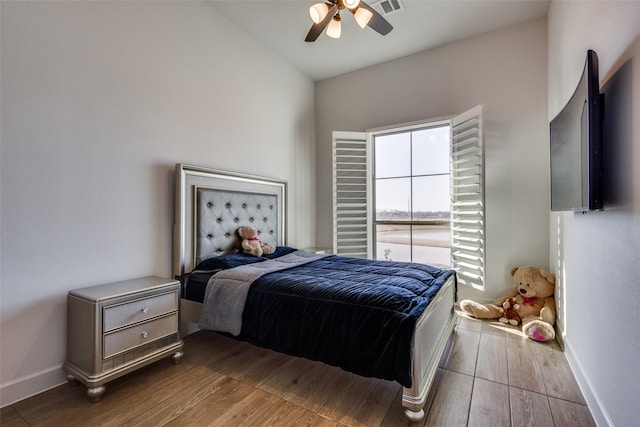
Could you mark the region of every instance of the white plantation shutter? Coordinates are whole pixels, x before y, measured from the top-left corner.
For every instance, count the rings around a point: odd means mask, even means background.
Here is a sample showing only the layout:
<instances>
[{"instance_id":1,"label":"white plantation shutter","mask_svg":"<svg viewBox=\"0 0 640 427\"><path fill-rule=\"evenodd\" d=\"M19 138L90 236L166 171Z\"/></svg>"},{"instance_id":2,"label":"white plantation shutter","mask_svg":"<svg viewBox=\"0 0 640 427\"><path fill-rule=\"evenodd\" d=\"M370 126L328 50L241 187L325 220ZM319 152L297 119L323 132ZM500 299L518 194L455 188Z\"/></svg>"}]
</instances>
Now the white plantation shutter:
<instances>
[{"instance_id":1,"label":"white plantation shutter","mask_svg":"<svg viewBox=\"0 0 640 427\"><path fill-rule=\"evenodd\" d=\"M485 265L485 224L484 201L484 160L482 106L478 106L452 119L451 132L451 166L450 170L452 203L451 210L451 234L452 268L456 271L458 283L480 289L484 289Z\"/></svg>"},{"instance_id":2,"label":"white plantation shutter","mask_svg":"<svg viewBox=\"0 0 640 427\"><path fill-rule=\"evenodd\" d=\"M369 196L370 192L368 143L364 132L333 132L333 208L334 212L333 235L333 252L338 255L362 258L369 258L371 253L370 234Z\"/></svg>"}]
</instances>

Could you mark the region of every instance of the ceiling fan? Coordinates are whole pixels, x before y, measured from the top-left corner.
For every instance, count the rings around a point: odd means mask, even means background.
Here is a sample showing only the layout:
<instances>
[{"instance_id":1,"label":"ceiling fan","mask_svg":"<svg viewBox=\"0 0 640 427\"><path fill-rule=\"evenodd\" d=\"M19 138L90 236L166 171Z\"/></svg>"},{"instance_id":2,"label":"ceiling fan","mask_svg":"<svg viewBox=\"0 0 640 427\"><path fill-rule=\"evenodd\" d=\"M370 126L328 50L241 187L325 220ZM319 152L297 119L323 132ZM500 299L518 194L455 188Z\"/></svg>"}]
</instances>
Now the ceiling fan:
<instances>
[{"instance_id":1,"label":"ceiling fan","mask_svg":"<svg viewBox=\"0 0 640 427\"><path fill-rule=\"evenodd\" d=\"M327 0L324 2L316 3L311 6L309 11L313 24L305 39L306 42L314 42L325 29L327 29L326 35L333 38L339 38L341 31L341 22L340 11L347 9L353 14L356 21L362 29L368 26L383 35L387 34L393 29L392 25L375 10L363 1L359 0Z\"/></svg>"}]
</instances>

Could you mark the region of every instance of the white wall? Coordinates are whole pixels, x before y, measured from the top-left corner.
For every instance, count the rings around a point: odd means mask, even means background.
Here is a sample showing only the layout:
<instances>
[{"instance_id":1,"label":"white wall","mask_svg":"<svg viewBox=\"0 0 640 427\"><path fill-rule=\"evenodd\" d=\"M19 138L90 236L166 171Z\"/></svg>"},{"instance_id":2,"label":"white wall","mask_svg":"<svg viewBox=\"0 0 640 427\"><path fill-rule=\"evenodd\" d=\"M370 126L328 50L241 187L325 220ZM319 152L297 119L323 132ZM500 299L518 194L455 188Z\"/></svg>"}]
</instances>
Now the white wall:
<instances>
[{"instance_id":1,"label":"white wall","mask_svg":"<svg viewBox=\"0 0 640 427\"><path fill-rule=\"evenodd\" d=\"M640 372L640 330L637 323L640 312L640 264L637 257L640 252L640 58L640 2L582 1L576 2L552 1L548 18L549 98L549 119L555 116L569 99L580 77L588 49L594 49L599 57L601 86L605 94L605 127L603 145L605 184L605 211L584 214L556 213L550 214L550 264L557 277L558 326L565 345L566 354L598 425L623 426L637 425L639 420Z\"/></svg>"},{"instance_id":2,"label":"white wall","mask_svg":"<svg viewBox=\"0 0 640 427\"><path fill-rule=\"evenodd\" d=\"M1 2L1 7L1 237L1 350L0 381L2 406L65 381L61 366L65 358L66 320L66 293L70 289L152 274L171 277L171 234L173 219L173 168L176 161L289 180L290 245L306 246L315 244L315 168L314 85L311 80L277 58L202 2Z\"/></svg>"},{"instance_id":3,"label":"white wall","mask_svg":"<svg viewBox=\"0 0 640 427\"><path fill-rule=\"evenodd\" d=\"M545 231L549 228L548 171L548 156L546 19L542 18L490 33L316 83L317 139L317 240L319 246L331 247L332 213L332 195L331 131L356 131L461 113L478 104L484 104L486 168L486 233L487 237L486 268L487 290L483 294L467 288L460 288L459 297L489 301L511 285L508 269L512 265L533 264L548 267L548 237Z\"/></svg>"}]
</instances>

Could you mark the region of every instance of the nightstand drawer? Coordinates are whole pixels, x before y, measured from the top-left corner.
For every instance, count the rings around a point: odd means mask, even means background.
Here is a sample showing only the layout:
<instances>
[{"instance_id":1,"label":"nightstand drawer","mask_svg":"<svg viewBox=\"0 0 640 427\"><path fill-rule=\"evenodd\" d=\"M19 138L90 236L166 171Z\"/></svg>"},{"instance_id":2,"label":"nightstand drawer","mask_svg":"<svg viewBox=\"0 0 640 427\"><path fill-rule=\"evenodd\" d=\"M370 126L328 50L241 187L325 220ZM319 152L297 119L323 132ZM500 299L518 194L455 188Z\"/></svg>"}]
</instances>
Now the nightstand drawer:
<instances>
[{"instance_id":1,"label":"nightstand drawer","mask_svg":"<svg viewBox=\"0 0 640 427\"><path fill-rule=\"evenodd\" d=\"M103 350L103 358L105 359L120 353L169 335L178 333L178 317L176 313L171 315L136 325L129 328L104 335Z\"/></svg>"},{"instance_id":2,"label":"nightstand drawer","mask_svg":"<svg viewBox=\"0 0 640 427\"><path fill-rule=\"evenodd\" d=\"M174 291L169 293L110 306L105 307L103 320L104 324L103 330L107 332L114 329L172 312L178 310L178 293Z\"/></svg>"}]
</instances>

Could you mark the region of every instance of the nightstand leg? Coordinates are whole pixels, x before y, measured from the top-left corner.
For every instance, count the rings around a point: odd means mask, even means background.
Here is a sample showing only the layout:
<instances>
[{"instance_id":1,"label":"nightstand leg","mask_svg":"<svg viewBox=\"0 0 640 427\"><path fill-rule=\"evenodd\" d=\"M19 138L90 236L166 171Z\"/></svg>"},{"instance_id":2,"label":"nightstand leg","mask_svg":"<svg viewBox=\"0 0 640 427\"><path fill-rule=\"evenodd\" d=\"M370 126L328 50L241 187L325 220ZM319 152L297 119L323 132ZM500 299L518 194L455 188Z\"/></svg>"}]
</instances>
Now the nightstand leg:
<instances>
[{"instance_id":1,"label":"nightstand leg","mask_svg":"<svg viewBox=\"0 0 640 427\"><path fill-rule=\"evenodd\" d=\"M91 388L87 388L87 395L93 402L97 402L99 401L106 390L106 385Z\"/></svg>"},{"instance_id":2,"label":"nightstand leg","mask_svg":"<svg viewBox=\"0 0 640 427\"><path fill-rule=\"evenodd\" d=\"M179 351L171 355L171 357L173 361L176 365L180 363L182 358L184 354L182 351Z\"/></svg>"},{"instance_id":3,"label":"nightstand leg","mask_svg":"<svg viewBox=\"0 0 640 427\"><path fill-rule=\"evenodd\" d=\"M73 375L69 374L66 377L66 379L70 385L74 386L78 384L78 381Z\"/></svg>"}]
</instances>

